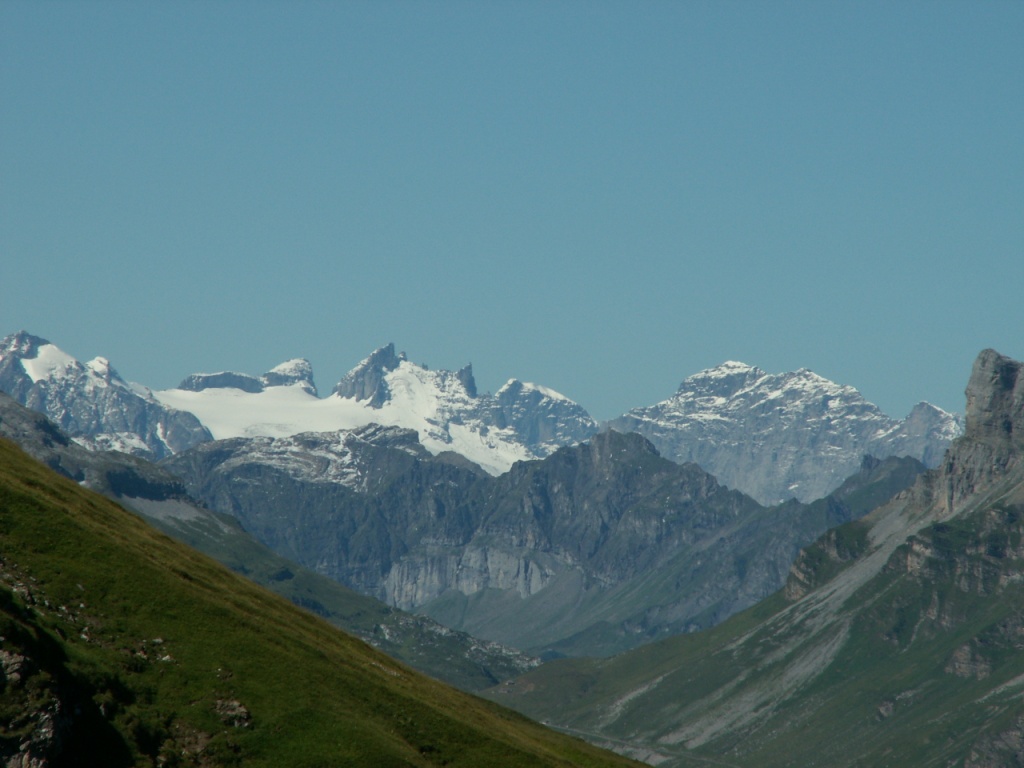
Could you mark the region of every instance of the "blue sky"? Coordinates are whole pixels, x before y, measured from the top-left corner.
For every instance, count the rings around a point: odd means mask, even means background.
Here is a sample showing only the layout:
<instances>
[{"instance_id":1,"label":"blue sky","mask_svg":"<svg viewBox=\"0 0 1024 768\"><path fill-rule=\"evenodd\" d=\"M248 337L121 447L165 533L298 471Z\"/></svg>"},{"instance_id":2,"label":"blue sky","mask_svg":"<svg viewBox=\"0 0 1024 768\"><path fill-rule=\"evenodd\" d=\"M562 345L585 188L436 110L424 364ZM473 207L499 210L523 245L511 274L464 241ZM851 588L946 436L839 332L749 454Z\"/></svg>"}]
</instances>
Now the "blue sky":
<instances>
[{"instance_id":1,"label":"blue sky","mask_svg":"<svg viewBox=\"0 0 1024 768\"><path fill-rule=\"evenodd\" d=\"M125 377L161 389L193 372L233 369L257 374L290 357L309 357L322 392L371 350L392 340L415 361L446 369L472 362L480 389L494 391L512 376L554 387L604 419L669 396L683 377L731 358L775 372L804 367L856 388L896 417L922 399L959 411L972 360L984 346L1024 359L1024 3L1018 2L455 2L139 3L2 1L0 5L0 335L27 328L83 360L104 354Z\"/></svg>"}]
</instances>

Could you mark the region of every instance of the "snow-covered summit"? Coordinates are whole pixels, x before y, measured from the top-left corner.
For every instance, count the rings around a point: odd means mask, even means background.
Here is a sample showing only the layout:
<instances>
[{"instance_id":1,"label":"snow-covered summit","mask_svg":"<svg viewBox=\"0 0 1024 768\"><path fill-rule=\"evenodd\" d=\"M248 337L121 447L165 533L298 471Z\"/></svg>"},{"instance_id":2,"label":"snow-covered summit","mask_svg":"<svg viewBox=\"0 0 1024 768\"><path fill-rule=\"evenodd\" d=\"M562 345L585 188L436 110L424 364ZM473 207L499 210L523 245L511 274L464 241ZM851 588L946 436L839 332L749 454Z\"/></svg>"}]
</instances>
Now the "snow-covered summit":
<instances>
[{"instance_id":1,"label":"snow-covered summit","mask_svg":"<svg viewBox=\"0 0 1024 768\"><path fill-rule=\"evenodd\" d=\"M79 442L89 447L118 450L150 458L160 458L212 438L193 415L170 410L144 391L131 385L121 377L106 358L98 357L84 364L46 340L22 331L0 340L0 389L22 404L45 414Z\"/></svg>"},{"instance_id":2,"label":"snow-covered summit","mask_svg":"<svg viewBox=\"0 0 1024 768\"><path fill-rule=\"evenodd\" d=\"M321 399L299 385L269 386L269 374L248 384L241 374L216 374L200 380L190 376L178 389L155 392L154 396L167 405L195 414L217 439L256 436L284 437L304 432L348 430L374 424L414 429L424 447L431 452L456 451L495 475L505 471L516 461L544 457L561 446L585 439L598 430L596 422L579 406L561 394L535 385L505 385L497 396L478 393L470 364L456 371L430 369L409 361L405 353L397 353L393 343L373 351L340 380L330 396ZM306 371L301 360L287 370Z\"/></svg>"},{"instance_id":3,"label":"snow-covered summit","mask_svg":"<svg viewBox=\"0 0 1024 768\"><path fill-rule=\"evenodd\" d=\"M285 361L261 376L231 371L191 374L174 389L156 391L124 381L106 358L97 357L84 365L44 339L20 331L0 341L0 388L30 407L44 412L85 445L123 450L153 458L161 458L206 440L239 437L288 437L302 433L360 429L371 424L414 430L424 448L433 453L456 451L495 475L505 471L516 461L545 457L560 446L584 440L597 430L597 424L580 406L553 390L512 380L495 396L478 394L470 364L456 371L434 370L412 363L390 343L374 352L345 375L328 398L318 398L311 363L302 357Z\"/></svg>"},{"instance_id":4,"label":"snow-covered summit","mask_svg":"<svg viewBox=\"0 0 1024 768\"><path fill-rule=\"evenodd\" d=\"M865 453L881 458L893 455L911 455L932 466L940 460L947 443L961 430L956 417L930 405L919 406L904 420L891 419L853 387L838 384L805 368L775 375L743 363L731 361L686 378L673 396L650 407L635 409L610 423L614 429L639 432L652 441L663 455L676 461L694 461L729 486L744 491L765 504L795 497L805 502L826 495L857 469Z\"/></svg>"},{"instance_id":5,"label":"snow-covered summit","mask_svg":"<svg viewBox=\"0 0 1024 768\"><path fill-rule=\"evenodd\" d=\"M279 364L263 375L262 380L266 386L289 386L297 383L314 395L318 393L313 380L313 371L311 363L306 358L295 358Z\"/></svg>"}]
</instances>

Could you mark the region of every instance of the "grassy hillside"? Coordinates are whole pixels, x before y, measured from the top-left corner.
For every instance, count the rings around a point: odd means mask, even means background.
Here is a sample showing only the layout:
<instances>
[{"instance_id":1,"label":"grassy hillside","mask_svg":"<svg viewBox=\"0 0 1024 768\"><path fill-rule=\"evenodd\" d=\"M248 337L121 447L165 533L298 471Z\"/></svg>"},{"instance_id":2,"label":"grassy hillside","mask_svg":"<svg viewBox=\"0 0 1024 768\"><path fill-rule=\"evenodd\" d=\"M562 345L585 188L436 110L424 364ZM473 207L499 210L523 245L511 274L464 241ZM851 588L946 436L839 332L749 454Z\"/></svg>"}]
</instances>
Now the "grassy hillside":
<instances>
[{"instance_id":1,"label":"grassy hillside","mask_svg":"<svg viewBox=\"0 0 1024 768\"><path fill-rule=\"evenodd\" d=\"M97 766L158 765L333 766L339 765L592 766L626 765L626 761L555 733L514 714L430 680L158 532L112 502L54 474L6 441L0 441L0 686L0 757L48 758L51 765Z\"/></svg>"}]
</instances>

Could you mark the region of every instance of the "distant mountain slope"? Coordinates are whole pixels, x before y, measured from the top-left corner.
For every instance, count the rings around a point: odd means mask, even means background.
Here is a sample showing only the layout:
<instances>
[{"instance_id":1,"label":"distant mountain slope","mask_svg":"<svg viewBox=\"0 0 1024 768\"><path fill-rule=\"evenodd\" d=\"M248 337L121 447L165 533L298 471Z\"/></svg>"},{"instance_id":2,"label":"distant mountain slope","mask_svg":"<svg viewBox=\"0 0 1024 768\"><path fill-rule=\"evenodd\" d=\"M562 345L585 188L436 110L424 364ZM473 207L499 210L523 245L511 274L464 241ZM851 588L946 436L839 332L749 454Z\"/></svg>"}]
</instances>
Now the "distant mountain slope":
<instances>
[{"instance_id":1,"label":"distant mountain slope","mask_svg":"<svg viewBox=\"0 0 1024 768\"><path fill-rule=\"evenodd\" d=\"M55 474L4 440L0 440L0 698L0 758L6 765L115 767L140 765L247 766L511 766L624 766L624 761L424 677L156 531L109 500Z\"/></svg>"},{"instance_id":2,"label":"distant mountain slope","mask_svg":"<svg viewBox=\"0 0 1024 768\"><path fill-rule=\"evenodd\" d=\"M852 387L838 385L805 369L774 375L742 363L728 362L685 379L674 396L658 404L633 410L609 423L613 429L638 432L648 438L664 456L678 462L694 461L729 487L740 490L767 505L793 498L806 502L826 495L857 469L862 456L911 456L931 467L937 466L948 443L962 431L958 417L922 402L902 421L889 418Z\"/></svg>"},{"instance_id":3,"label":"distant mountain slope","mask_svg":"<svg viewBox=\"0 0 1024 768\"><path fill-rule=\"evenodd\" d=\"M923 466L912 460L865 463L858 485L819 505L790 504L767 510L739 492L727 490L696 465L681 466L660 457L647 441L635 434L604 433L538 461L518 463L507 473L493 479L452 454L429 455L411 431L373 426L348 432L303 434L287 438L244 438L207 443L167 460L163 466L183 479L191 492L214 509L236 516L248 530L280 554L398 607L422 612L471 634L537 652L606 655L672 633L708 626L780 588L797 549L833 525L863 514L912 482Z\"/></svg>"},{"instance_id":4,"label":"distant mountain slope","mask_svg":"<svg viewBox=\"0 0 1024 768\"><path fill-rule=\"evenodd\" d=\"M428 618L406 614L280 557L246 533L234 517L209 511L187 496L182 482L169 473L141 459L126 454L86 450L75 444L43 415L27 409L0 392L0 436L12 440L33 457L84 486L104 494L136 512L159 529L214 558L231 568L404 662L443 681L467 690L479 690L530 669L537 661L510 649L452 630Z\"/></svg>"},{"instance_id":5,"label":"distant mountain slope","mask_svg":"<svg viewBox=\"0 0 1024 768\"><path fill-rule=\"evenodd\" d=\"M1024 453L1024 365L987 350L978 356L967 387L966 433L954 442L939 468L924 475L913 488L860 521L835 529L804 551L794 567L786 590L709 632L675 638L603 661L564 660L548 664L494 693L497 699L628 753L664 766L851 766L1018 766L1024 764Z\"/></svg>"},{"instance_id":6,"label":"distant mountain slope","mask_svg":"<svg viewBox=\"0 0 1024 768\"><path fill-rule=\"evenodd\" d=\"M45 414L84 445L91 448L117 450L154 459L158 459L210 439L212 435L193 415L164 406L147 393L140 391L122 379L105 358L99 357L83 365L49 342L23 331L0 340L0 389L27 407Z\"/></svg>"}]
</instances>

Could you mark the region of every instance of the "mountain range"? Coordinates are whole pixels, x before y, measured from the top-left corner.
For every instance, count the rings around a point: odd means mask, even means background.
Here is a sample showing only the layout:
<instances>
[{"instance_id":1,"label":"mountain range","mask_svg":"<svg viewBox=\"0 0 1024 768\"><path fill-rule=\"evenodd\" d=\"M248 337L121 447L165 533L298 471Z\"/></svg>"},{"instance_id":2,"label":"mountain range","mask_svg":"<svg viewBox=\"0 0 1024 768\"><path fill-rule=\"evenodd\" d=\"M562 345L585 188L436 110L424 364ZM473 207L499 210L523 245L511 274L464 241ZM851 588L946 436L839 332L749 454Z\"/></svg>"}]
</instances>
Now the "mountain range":
<instances>
[{"instance_id":1,"label":"mountain range","mask_svg":"<svg viewBox=\"0 0 1024 768\"><path fill-rule=\"evenodd\" d=\"M860 520L833 529L799 555L784 590L707 632L674 637L606 660L558 660L493 691L493 697L568 730L658 765L793 766L797 765L946 766L991 767L1024 765L1024 461L1024 365L988 349L977 357L967 388L966 430L950 447L939 467L922 475L912 487Z\"/></svg>"},{"instance_id":2,"label":"mountain range","mask_svg":"<svg viewBox=\"0 0 1024 768\"><path fill-rule=\"evenodd\" d=\"M341 380L328 398L319 398L308 361L290 360L259 377L229 372L189 375L177 389L158 392L124 382L109 366L82 365L45 341L21 332L5 340L0 358L0 385L72 427L88 423L95 430L74 439L95 450L110 433L102 416L132 410L152 414L159 424L198 419L202 425L192 444L171 452L167 440L136 452L155 458L204 506L231 517L277 555L400 609L422 612L459 631L542 655L612 654L669 634L709 627L777 590L798 550L829 527L857 517L906 486L923 467L915 459L857 459L846 487L831 478L820 501L765 505L723 484L695 463L680 464L664 457L638 433L596 432L597 425L577 404L543 387L510 380L495 396L478 394L469 366L455 372L429 370L411 363L390 344L370 355ZM894 422L848 387L838 387L805 371L777 378L739 364L730 363L686 380L675 398L675 412L700 410L699 418L682 419L679 435L701 420L718 426L695 442L720 461L736 448L776 464L784 479L792 462L777 461L758 440L798 444L801 471L833 471L871 438L883 454L907 443L908 425L946 426L918 436L916 446L926 457L954 431L956 419L928 407L932 418ZM141 428L132 440L119 431L120 444L131 449L143 441ZM747 481L780 479L758 473L747 463ZM85 411L94 421L66 416ZM767 408L766 397L787 407Z\"/></svg>"},{"instance_id":3,"label":"mountain range","mask_svg":"<svg viewBox=\"0 0 1024 768\"><path fill-rule=\"evenodd\" d=\"M328 397L319 397L309 362L301 359L287 361L261 376L232 372L188 375L176 389L156 390L124 381L103 357L82 365L50 342L21 331L0 341L0 391L47 415L82 444L159 459L209 440L239 437L287 437L306 432L335 432L376 424L414 429L421 444L432 453L457 452L495 476L507 471L517 461L545 458L562 446L578 444L603 428L580 405L549 388L512 379L493 395L478 392L470 365L456 371L433 371L411 362L391 344L376 350L341 379ZM888 417L851 387L837 385L806 370L773 375L739 363L727 363L685 379L672 399L635 409L604 426L645 435L665 457L680 463L694 461L726 485L769 505L792 498L807 502L826 495L857 470L863 457L911 456L933 467L962 426L958 417L922 402L903 421Z\"/></svg>"}]
</instances>

